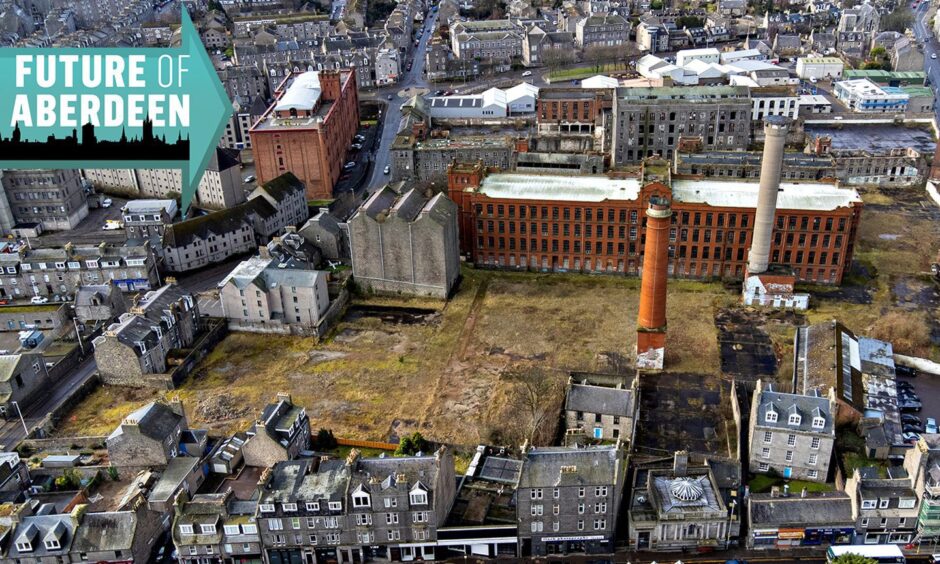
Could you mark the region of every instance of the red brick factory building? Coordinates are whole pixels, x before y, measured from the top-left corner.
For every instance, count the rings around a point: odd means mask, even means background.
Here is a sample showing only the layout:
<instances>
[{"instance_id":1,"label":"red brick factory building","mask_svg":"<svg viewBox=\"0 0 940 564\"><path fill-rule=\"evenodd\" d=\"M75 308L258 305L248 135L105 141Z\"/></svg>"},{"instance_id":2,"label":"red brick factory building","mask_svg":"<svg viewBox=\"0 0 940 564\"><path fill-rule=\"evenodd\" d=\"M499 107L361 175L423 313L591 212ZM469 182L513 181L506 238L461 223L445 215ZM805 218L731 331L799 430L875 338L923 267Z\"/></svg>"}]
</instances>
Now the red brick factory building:
<instances>
[{"instance_id":1,"label":"red brick factory building","mask_svg":"<svg viewBox=\"0 0 940 564\"><path fill-rule=\"evenodd\" d=\"M274 102L250 130L257 176L259 185L276 178L286 172L291 172L305 183L307 199L332 199L334 186L341 175L346 153L359 124L358 96L354 69L335 71L311 71L293 74L285 79L275 91Z\"/></svg>"},{"instance_id":2,"label":"red brick factory building","mask_svg":"<svg viewBox=\"0 0 940 564\"><path fill-rule=\"evenodd\" d=\"M448 175L448 196L458 204L461 251L476 266L521 270L623 273L637 276L642 264L646 234L646 211L652 198L662 198L671 203L667 275L695 278L744 278L753 229L758 192L758 182L670 176L667 164L649 161L633 176L526 174L488 170L481 164L451 164ZM791 266L797 280L839 285L853 255L862 205L858 192L825 182L781 182L771 244L770 263Z\"/></svg>"}]
</instances>

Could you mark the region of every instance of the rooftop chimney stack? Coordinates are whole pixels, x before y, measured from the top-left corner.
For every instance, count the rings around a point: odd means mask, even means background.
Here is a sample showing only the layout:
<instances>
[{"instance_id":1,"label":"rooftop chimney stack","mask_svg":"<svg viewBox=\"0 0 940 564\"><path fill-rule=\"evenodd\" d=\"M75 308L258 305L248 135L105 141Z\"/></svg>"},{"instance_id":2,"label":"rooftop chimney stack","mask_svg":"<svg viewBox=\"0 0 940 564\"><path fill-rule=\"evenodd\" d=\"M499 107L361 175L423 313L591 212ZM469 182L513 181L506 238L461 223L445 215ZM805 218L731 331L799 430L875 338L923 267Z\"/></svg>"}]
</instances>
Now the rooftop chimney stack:
<instances>
[{"instance_id":1,"label":"rooftop chimney stack","mask_svg":"<svg viewBox=\"0 0 940 564\"><path fill-rule=\"evenodd\" d=\"M790 123L789 117L781 116L767 116L764 127L765 139L763 151L758 198L752 243L748 256L748 274L759 274L767 271L768 266L783 159L784 147Z\"/></svg>"},{"instance_id":2,"label":"rooftop chimney stack","mask_svg":"<svg viewBox=\"0 0 940 564\"><path fill-rule=\"evenodd\" d=\"M637 331L636 366L639 369L662 370L663 366L666 325L666 299L669 231L672 213L669 200L662 196L651 196L647 212L646 241L644 251Z\"/></svg>"}]
</instances>

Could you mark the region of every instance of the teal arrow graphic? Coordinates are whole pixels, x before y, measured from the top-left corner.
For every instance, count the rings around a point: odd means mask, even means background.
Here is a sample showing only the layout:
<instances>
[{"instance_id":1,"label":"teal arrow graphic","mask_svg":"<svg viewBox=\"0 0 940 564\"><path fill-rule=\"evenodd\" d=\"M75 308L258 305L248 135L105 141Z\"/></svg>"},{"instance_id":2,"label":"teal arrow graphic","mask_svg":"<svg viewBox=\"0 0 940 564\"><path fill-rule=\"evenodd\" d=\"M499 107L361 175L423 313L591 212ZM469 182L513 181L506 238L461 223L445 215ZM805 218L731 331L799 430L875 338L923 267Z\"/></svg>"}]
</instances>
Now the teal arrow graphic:
<instances>
[{"instance_id":1,"label":"teal arrow graphic","mask_svg":"<svg viewBox=\"0 0 940 564\"><path fill-rule=\"evenodd\" d=\"M186 10L182 9L181 46L174 48L104 48L88 49L66 48L0 48L0 76L8 77L9 87L0 91L0 168L175 168L181 170L181 206L185 213L190 207L199 184L233 109Z\"/></svg>"}]
</instances>

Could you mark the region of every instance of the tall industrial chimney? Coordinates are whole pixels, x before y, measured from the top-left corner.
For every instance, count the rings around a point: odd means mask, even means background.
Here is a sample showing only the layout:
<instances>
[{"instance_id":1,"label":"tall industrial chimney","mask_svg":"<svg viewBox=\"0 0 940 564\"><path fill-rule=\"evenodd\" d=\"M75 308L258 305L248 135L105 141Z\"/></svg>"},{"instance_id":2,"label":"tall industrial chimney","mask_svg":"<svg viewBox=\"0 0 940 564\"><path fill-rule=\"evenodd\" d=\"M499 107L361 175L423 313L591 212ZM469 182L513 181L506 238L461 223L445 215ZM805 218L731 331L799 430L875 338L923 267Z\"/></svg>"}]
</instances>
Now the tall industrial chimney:
<instances>
[{"instance_id":1,"label":"tall industrial chimney","mask_svg":"<svg viewBox=\"0 0 940 564\"><path fill-rule=\"evenodd\" d=\"M748 256L748 274L758 274L766 272L768 267L770 251L785 143L791 119L784 116L767 116L765 120L764 130L765 134L758 198L753 236Z\"/></svg>"},{"instance_id":2,"label":"tall industrial chimney","mask_svg":"<svg viewBox=\"0 0 940 564\"><path fill-rule=\"evenodd\" d=\"M636 368L661 370L663 365L666 325L666 300L669 232L672 213L669 200L665 197L651 196L647 211L646 240L644 250L637 333Z\"/></svg>"}]
</instances>

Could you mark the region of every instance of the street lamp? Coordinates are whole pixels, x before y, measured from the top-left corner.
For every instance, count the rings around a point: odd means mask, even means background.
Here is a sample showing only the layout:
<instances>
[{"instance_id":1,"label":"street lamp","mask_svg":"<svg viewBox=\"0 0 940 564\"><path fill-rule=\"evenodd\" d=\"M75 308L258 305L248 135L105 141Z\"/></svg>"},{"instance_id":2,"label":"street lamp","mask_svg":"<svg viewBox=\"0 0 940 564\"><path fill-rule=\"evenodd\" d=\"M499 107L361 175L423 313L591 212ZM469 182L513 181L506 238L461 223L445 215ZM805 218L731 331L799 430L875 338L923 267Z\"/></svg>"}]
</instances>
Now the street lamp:
<instances>
[{"instance_id":1,"label":"street lamp","mask_svg":"<svg viewBox=\"0 0 940 564\"><path fill-rule=\"evenodd\" d=\"M28 438L30 433L22 414L17 401L10 401L11 404L16 407L19 417L24 429L25 434L24 438Z\"/></svg>"}]
</instances>

